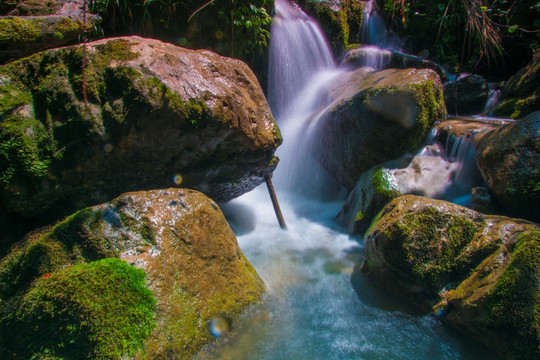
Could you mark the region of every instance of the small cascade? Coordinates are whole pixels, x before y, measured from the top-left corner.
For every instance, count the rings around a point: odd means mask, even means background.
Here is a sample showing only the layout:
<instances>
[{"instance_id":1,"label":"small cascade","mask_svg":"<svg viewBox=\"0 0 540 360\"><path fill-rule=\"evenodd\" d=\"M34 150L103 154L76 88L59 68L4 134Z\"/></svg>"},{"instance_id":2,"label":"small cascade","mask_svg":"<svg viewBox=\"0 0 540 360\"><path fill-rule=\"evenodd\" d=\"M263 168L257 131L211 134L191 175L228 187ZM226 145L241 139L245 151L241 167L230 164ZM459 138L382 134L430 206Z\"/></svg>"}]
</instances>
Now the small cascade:
<instances>
[{"instance_id":1,"label":"small cascade","mask_svg":"<svg viewBox=\"0 0 540 360\"><path fill-rule=\"evenodd\" d=\"M279 124L282 113L312 78L314 74L322 69L332 70L336 67L330 47L317 23L306 15L297 5L286 0L276 0L275 5L275 15L271 31L271 35L269 67L269 79L268 102Z\"/></svg>"},{"instance_id":2,"label":"small cascade","mask_svg":"<svg viewBox=\"0 0 540 360\"><path fill-rule=\"evenodd\" d=\"M491 89L489 95L489 96L483 111L482 114L486 116L492 116L494 111L498 104L501 91L502 90L496 89Z\"/></svg>"},{"instance_id":3,"label":"small cascade","mask_svg":"<svg viewBox=\"0 0 540 360\"><path fill-rule=\"evenodd\" d=\"M384 21L373 6L373 0L370 0L364 3L364 17L363 30L364 42L365 44L374 45L380 48L390 50L400 51L402 47L401 40L395 35L389 32Z\"/></svg>"},{"instance_id":4,"label":"small cascade","mask_svg":"<svg viewBox=\"0 0 540 360\"><path fill-rule=\"evenodd\" d=\"M390 61L392 56L392 52L388 50L382 49L377 46L373 45L363 45L357 50L360 62L365 66L373 68L375 70L380 70L386 68Z\"/></svg>"}]
</instances>

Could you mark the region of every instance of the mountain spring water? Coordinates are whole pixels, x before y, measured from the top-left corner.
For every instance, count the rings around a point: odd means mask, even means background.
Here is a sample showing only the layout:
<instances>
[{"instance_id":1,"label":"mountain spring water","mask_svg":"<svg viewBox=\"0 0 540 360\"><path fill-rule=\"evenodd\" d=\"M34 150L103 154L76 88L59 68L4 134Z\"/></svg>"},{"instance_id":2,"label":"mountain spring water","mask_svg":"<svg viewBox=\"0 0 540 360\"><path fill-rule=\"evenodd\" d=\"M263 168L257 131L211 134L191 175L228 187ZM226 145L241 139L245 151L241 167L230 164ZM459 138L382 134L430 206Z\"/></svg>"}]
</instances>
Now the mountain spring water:
<instances>
[{"instance_id":1,"label":"mountain spring water","mask_svg":"<svg viewBox=\"0 0 540 360\"><path fill-rule=\"evenodd\" d=\"M397 295L381 289L360 275L351 280L353 266L362 256L361 240L350 237L332 221L343 205L343 192L307 152L316 140L309 135L323 110L330 105L327 90L338 77L346 75L344 70L337 69L325 39L317 24L293 4L285 0L276 0L276 20L272 28L269 101L284 138L284 144L276 151L281 160L274 174L274 184L288 228L280 230L264 185L221 207L237 236L240 246L267 286L267 294L262 304L255 305L245 313L242 319L233 325L230 333L221 337L198 355L198 359L402 359L495 359L495 355L477 343L464 338L429 314L421 313Z\"/></svg>"}]
</instances>

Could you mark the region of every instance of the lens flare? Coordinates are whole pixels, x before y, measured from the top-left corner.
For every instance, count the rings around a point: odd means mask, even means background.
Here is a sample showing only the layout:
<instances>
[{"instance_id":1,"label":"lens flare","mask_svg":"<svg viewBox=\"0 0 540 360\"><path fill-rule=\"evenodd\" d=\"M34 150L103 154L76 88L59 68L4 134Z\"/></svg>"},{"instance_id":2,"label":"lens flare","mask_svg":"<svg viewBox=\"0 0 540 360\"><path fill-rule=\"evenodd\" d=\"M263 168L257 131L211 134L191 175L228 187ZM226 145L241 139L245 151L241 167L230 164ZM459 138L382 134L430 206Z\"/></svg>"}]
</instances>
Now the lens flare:
<instances>
[{"instance_id":1,"label":"lens flare","mask_svg":"<svg viewBox=\"0 0 540 360\"><path fill-rule=\"evenodd\" d=\"M219 338L230 330L230 322L224 315L220 314L215 314L209 321L209 330L212 335L216 338Z\"/></svg>"},{"instance_id":2,"label":"lens flare","mask_svg":"<svg viewBox=\"0 0 540 360\"><path fill-rule=\"evenodd\" d=\"M173 178L173 182L177 185L181 185L181 184L183 180L183 177L179 174L175 174Z\"/></svg>"}]
</instances>

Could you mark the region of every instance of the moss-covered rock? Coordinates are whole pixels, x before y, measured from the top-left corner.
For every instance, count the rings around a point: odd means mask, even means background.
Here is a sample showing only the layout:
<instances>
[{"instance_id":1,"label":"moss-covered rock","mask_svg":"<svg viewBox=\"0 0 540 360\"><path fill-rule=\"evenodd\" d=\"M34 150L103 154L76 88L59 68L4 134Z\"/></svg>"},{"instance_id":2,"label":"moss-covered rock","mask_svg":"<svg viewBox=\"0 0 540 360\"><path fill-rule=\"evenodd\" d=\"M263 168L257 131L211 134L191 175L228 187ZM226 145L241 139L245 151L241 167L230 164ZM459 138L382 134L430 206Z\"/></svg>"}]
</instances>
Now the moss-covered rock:
<instances>
[{"instance_id":1,"label":"moss-covered rock","mask_svg":"<svg viewBox=\"0 0 540 360\"><path fill-rule=\"evenodd\" d=\"M47 49L75 42L83 32L83 30L89 31L99 24L101 19L98 15L86 13L86 30L83 21L83 0L70 1L62 0L26 0L17 2L16 6L8 12L8 16L0 16L0 63L20 58Z\"/></svg>"},{"instance_id":2,"label":"moss-covered rock","mask_svg":"<svg viewBox=\"0 0 540 360\"><path fill-rule=\"evenodd\" d=\"M218 200L227 200L248 191L262 182L265 175L277 166L273 153L282 140L259 85L251 70L241 61L221 57L208 51L191 51L154 40L133 37L87 43L85 70L82 72L83 50L80 46L50 50L1 67L0 104L3 110L0 126L0 172L2 176L1 198L6 209L28 218L54 219L80 208L105 201L126 191L183 185L200 189Z\"/></svg>"},{"instance_id":3,"label":"moss-covered rock","mask_svg":"<svg viewBox=\"0 0 540 360\"><path fill-rule=\"evenodd\" d=\"M347 188L352 189L363 172L374 166L399 157L408 152L413 152L420 148L433 124L446 117L446 112L440 79L434 71L426 69L390 69L374 72L364 67L351 73L347 78L336 85L331 95L334 102L321 117L318 130L320 145L314 152L325 168Z\"/></svg>"},{"instance_id":4,"label":"moss-covered rock","mask_svg":"<svg viewBox=\"0 0 540 360\"><path fill-rule=\"evenodd\" d=\"M539 222L540 218L540 112L535 112L517 121L509 123L484 134L479 140L476 153L478 166L486 183L495 197L506 209L512 215Z\"/></svg>"},{"instance_id":5,"label":"moss-covered rock","mask_svg":"<svg viewBox=\"0 0 540 360\"><path fill-rule=\"evenodd\" d=\"M483 227L487 226L484 216L473 211L448 202L415 196L407 195L394 200L384 207L366 234L364 245L365 260L362 265L362 271L369 276L396 290L419 298L425 302L435 298L440 290L449 284L456 286L467 277L470 270L474 268L493 247L498 245L488 241L473 243L474 236Z\"/></svg>"},{"instance_id":6,"label":"moss-covered rock","mask_svg":"<svg viewBox=\"0 0 540 360\"><path fill-rule=\"evenodd\" d=\"M343 1L339 0L305 0L298 2L308 14L314 17L321 26L329 40L335 56L339 56L353 44L361 43L362 38L362 28L364 13L364 5L362 1L358 0Z\"/></svg>"},{"instance_id":7,"label":"moss-covered rock","mask_svg":"<svg viewBox=\"0 0 540 360\"><path fill-rule=\"evenodd\" d=\"M540 296L538 290L538 283L540 275L540 228L533 228L522 232L518 231L507 239L501 247L479 265L470 276L455 289L444 294L441 301L433 308L441 315L443 320L457 327L466 329L508 357L514 359L532 359L540 356Z\"/></svg>"},{"instance_id":8,"label":"moss-covered rock","mask_svg":"<svg viewBox=\"0 0 540 360\"><path fill-rule=\"evenodd\" d=\"M537 51L530 63L520 70L508 80L499 98L499 104L493 111L493 116L509 117L516 119L522 118L533 112L540 111L540 52Z\"/></svg>"},{"instance_id":9,"label":"moss-covered rock","mask_svg":"<svg viewBox=\"0 0 540 360\"><path fill-rule=\"evenodd\" d=\"M538 309L540 305L538 293L538 259L540 249L538 245L540 230L537 225L526 221L496 216L487 216L448 202L408 195L395 199L381 211L366 234L364 246L365 262L356 266L354 276L361 276L360 271L391 289L404 294L425 309L431 309L439 316L467 332L475 335L488 344L516 358L534 358L538 353L540 343Z\"/></svg>"},{"instance_id":10,"label":"moss-covered rock","mask_svg":"<svg viewBox=\"0 0 540 360\"><path fill-rule=\"evenodd\" d=\"M155 301L151 291L146 287L144 271L136 268L119 259L105 259L95 262L76 265L47 274L37 279L29 290L23 296L10 299L4 305L0 322L1 346L20 357L29 358L79 359L120 359L134 354L143 348L144 340L149 337L155 325L154 319Z\"/></svg>"},{"instance_id":11,"label":"moss-covered rock","mask_svg":"<svg viewBox=\"0 0 540 360\"><path fill-rule=\"evenodd\" d=\"M234 235L217 205L198 191L181 189L168 189L125 194L110 202L77 212L55 225L30 234L0 262L0 302L4 305L0 313L0 334L7 334L13 326L27 326L24 332L0 338L2 346L28 358L32 353L67 358L119 359L128 354L137 359L188 358L212 339L207 323L216 313L233 320L248 305L258 301L264 290L264 285L239 248ZM135 293L122 289L140 281L142 272L131 267L127 263L144 270L148 287L155 298L155 329L147 312L154 304L145 294L146 289L140 289ZM51 324L59 336L45 337L47 319L52 318ZM119 305L128 307L125 313L134 322L126 324ZM80 289L79 277L88 283L86 289ZM28 337L36 335L40 339L28 344ZM105 310L115 312L106 319ZM122 258L126 263L119 265L120 260L110 258ZM116 278L117 268L124 272Z\"/></svg>"}]
</instances>

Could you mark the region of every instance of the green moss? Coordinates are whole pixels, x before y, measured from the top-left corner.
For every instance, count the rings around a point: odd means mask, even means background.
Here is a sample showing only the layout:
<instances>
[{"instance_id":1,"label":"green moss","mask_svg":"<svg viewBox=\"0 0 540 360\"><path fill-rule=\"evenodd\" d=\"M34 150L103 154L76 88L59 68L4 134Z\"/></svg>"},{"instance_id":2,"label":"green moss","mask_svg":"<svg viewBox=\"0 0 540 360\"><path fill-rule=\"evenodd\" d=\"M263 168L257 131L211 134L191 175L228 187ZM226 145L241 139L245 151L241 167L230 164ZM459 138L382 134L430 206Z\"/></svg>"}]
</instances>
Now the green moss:
<instances>
[{"instance_id":1,"label":"green moss","mask_svg":"<svg viewBox=\"0 0 540 360\"><path fill-rule=\"evenodd\" d=\"M82 31L83 23L78 19L73 19L66 17L64 17L54 24L54 32L55 30L54 37L57 39L63 39L66 35L71 34L75 34Z\"/></svg>"},{"instance_id":2,"label":"green moss","mask_svg":"<svg viewBox=\"0 0 540 360\"><path fill-rule=\"evenodd\" d=\"M400 220L396 222L384 233L391 241L384 251L386 262L391 265L399 278L404 278L414 283L420 281L426 288L426 292L431 295L435 295L444 284L451 283L456 284L461 282L477 264L469 264L465 267L460 257L461 253L472 240L479 227L476 223L464 217L441 212L435 208L427 207L420 211L412 213L406 213Z\"/></svg>"},{"instance_id":3,"label":"green moss","mask_svg":"<svg viewBox=\"0 0 540 360\"><path fill-rule=\"evenodd\" d=\"M382 195L386 196L391 199L398 197L401 194L395 189L393 187L382 168L378 168L373 174L371 181L375 192Z\"/></svg>"},{"instance_id":4,"label":"green moss","mask_svg":"<svg viewBox=\"0 0 540 360\"><path fill-rule=\"evenodd\" d=\"M11 43L28 42L33 41L37 39L41 36L41 32L38 27L36 22L32 20L23 19L19 17L14 17L10 18L6 18L0 19L0 41L11 42Z\"/></svg>"},{"instance_id":5,"label":"green moss","mask_svg":"<svg viewBox=\"0 0 540 360\"><path fill-rule=\"evenodd\" d=\"M517 244L504 273L499 279L493 291L488 298L488 312L486 316L490 325L503 330L508 334L507 341L511 342L512 353L516 358L529 359L540 357L540 294L538 290L540 285L539 281L540 275L540 230L535 229L524 232L517 239Z\"/></svg>"},{"instance_id":6,"label":"green moss","mask_svg":"<svg viewBox=\"0 0 540 360\"><path fill-rule=\"evenodd\" d=\"M50 161L51 147L48 132L40 122L34 119L29 119L18 115L16 116L10 116L0 123L0 186L6 189L11 186L29 185L32 186L36 185L39 180L47 174ZM10 191L17 191L15 188Z\"/></svg>"},{"instance_id":7,"label":"green moss","mask_svg":"<svg viewBox=\"0 0 540 360\"><path fill-rule=\"evenodd\" d=\"M364 215L362 211L358 211L355 217L355 221L360 221L364 219Z\"/></svg>"},{"instance_id":8,"label":"green moss","mask_svg":"<svg viewBox=\"0 0 540 360\"><path fill-rule=\"evenodd\" d=\"M32 97L30 92L15 86L9 84L0 85L0 119L19 107L32 103Z\"/></svg>"},{"instance_id":9,"label":"green moss","mask_svg":"<svg viewBox=\"0 0 540 360\"><path fill-rule=\"evenodd\" d=\"M155 301L151 293L145 286L145 272L118 259L106 259L92 263L75 265L40 279L21 300L15 311L5 315L2 319L3 325L9 325L9 330L4 332L2 338L7 339L10 349L19 346L18 355L28 358L47 358L51 357L69 359L121 359L131 355L143 347L143 342L150 334L155 325L154 318Z\"/></svg>"},{"instance_id":10,"label":"green moss","mask_svg":"<svg viewBox=\"0 0 540 360\"><path fill-rule=\"evenodd\" d=\"M128 40L122 39L114 39L102 44L96 46L97 53L96 58L103 66L103 62L109 64L111 60L122 61L126 61L133 60L139 57L140 53L131 51L131 46L134 44Z\"/></svg>"}]
</instances>

